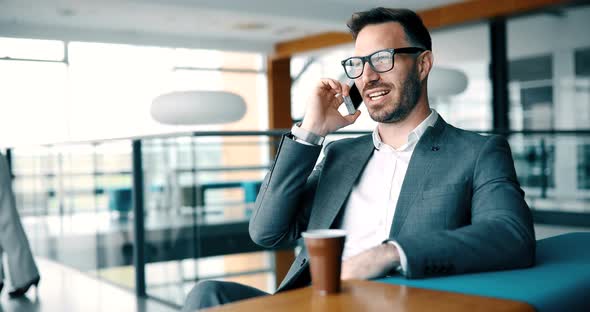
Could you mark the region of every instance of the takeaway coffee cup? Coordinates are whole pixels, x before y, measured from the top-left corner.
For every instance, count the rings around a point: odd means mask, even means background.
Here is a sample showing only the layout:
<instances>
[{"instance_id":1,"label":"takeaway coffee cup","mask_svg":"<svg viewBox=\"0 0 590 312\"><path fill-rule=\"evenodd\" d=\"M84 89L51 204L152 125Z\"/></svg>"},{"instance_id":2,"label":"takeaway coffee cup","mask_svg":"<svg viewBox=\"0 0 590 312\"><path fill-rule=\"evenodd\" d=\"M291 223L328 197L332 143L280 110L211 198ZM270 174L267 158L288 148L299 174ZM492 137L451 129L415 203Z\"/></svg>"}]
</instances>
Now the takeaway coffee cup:
<instances>
[{"instance_id":1,"label":"takeaway coffee cup","mask_svg":"<svg viewBox=\"0 0 590 312\"><path fill-rule=\"evenodd\" d=\"M310 264L312 283L314 290L322 295L330 294L339 292L341 283L340 277L341 273L341 260L346 234L344 230L325 229L323 230L315 230L302 233L304 240L310 259Z\"/></svg>"}]
</instances>

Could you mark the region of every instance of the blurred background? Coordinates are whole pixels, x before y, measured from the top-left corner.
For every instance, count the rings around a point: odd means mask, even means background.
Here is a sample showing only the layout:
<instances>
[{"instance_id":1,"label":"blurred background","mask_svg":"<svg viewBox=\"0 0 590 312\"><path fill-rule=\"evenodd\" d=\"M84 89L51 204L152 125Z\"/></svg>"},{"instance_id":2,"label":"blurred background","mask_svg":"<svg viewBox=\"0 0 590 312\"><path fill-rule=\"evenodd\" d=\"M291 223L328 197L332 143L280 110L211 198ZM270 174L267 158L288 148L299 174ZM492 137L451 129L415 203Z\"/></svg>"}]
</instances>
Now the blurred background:
<instances>
[{"instance_id":1,"label":"blurred background","mask_svg":"<svg viewBox=\"0 0 590 312\"><path fill-rule=\"evenodd\" d=\"M282 134L304 115L306 97L320 77L345 78L339 61L353 54L353 44L345 24L352 13L377 6L409 8L418 11L431 31L437 78L429 96L431 105L452 125L485 134L496 133L508 136L518 175L535 218L537 239L571 231L590 231L590 35L590 3L586 1L493 1L403 0L227 1L149 0L61 1L0 0L0 148L9 161L19 212L34 253L40 264L42 281L38 295L12 301L2 294L0 311L119 311L177 311L195 281L212 278L235 281L273 292L292 261L294 245L268 251L251 243L247 230L252 205ZM239 121L204 125L164 125L154 121L149 111L154 98L171 91L227 91L242 97L247 111ZM364 112L357 123L327 137L330 141L371 132L376 124ZM197 103L211 108L213 114L224 114L221 103Z\"/></svg>"}]
</instances>

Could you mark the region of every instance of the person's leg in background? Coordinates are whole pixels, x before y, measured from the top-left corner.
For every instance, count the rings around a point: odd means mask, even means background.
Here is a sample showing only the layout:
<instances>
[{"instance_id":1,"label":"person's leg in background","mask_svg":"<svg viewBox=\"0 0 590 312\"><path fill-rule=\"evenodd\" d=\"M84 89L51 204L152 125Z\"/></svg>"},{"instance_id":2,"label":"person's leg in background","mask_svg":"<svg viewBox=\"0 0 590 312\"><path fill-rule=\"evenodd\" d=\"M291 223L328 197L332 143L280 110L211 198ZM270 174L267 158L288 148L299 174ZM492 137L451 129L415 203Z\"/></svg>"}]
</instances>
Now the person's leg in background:
<instances>
[{"instance_id":1,"label":"person's leg in background","mask_svg":"<svg viewBox=\"0 0 590 312\"><path fill-rule=\"evenodd\" d=\"M1 244L0 247L0 295L4 286L4 282L5 278L4 271L3 266L4 268L3 255L4 254Z\"/></svg>"},{"instance_id":2,"label":"person's leg in background","mask_svg":"<svg viewBox=\"0 0 590 312\"><path fill-rule=\"evenodd\" d=\"M187 296L182 312L197 311L201 309L207 308L256 297L265 296L270 294L255 288L237 283L209 280L198 282Z\"/></svg>"},{"instance_id":3,"label":"person's leg in background","mask_svg":"<svg viewBox=\"0 0 590 312\"><path fill-rule=\"evenodd\" d=\"M10 292L10 297L18 297L24 295L31 286L37 286L39 282L39 272L30 249L29 243L21 223L19 215L16 208L15 197L12 188L12 183L6 160L4 155L0 154L0 246L6 252L7 264L12 287L14 290Z\"/></svg>"}]
</instances>

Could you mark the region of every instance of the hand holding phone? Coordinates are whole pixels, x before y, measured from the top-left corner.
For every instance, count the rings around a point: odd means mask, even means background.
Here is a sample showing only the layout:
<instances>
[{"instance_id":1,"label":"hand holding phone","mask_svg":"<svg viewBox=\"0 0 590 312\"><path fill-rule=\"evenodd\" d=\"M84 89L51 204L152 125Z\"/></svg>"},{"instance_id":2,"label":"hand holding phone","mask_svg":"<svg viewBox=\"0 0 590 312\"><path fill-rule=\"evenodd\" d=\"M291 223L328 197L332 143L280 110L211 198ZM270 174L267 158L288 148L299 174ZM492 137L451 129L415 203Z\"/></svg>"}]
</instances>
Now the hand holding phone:
<instances>
[{"instance_id":1,"label":"hand holding phone","mask_svg":"<svg viewBox=\"0 0 590 312\"><path fill-rule=\"evenodd\" d=\"M339 109L343 103L343 90L347 90L351 88L344 82L329 78L321 78L315 89L310 95L301 127L303 129L321 136L323 136L354 123L359 116L361 112L357 111L351 115L342 113ZM360 95L356 98L360 99Z\"/></svg>"},{"instance_id":2,"label":"hand holding phone","mask_svg":"<svg viewBox=\"0 0 590 312\"><path fill-rule=\"evenodd\" d=\"M344 96L343 98L347 109L350 115L354 114L363 101L360 93L353 80L351 80L348 84L350 88L348 96Z\"/></svg>"}]
</instances>

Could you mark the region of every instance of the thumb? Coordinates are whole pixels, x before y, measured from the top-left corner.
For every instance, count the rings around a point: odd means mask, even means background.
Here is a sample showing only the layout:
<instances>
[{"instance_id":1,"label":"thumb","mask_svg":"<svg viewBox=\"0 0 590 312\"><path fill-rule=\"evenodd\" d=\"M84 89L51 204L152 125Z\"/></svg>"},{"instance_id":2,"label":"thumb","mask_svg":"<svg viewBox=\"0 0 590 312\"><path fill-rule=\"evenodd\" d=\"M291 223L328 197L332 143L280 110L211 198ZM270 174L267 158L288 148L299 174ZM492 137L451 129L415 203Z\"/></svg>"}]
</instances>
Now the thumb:
<instances>
[{"instance_id":1,"label":"thumb","mask_svg":"<svg viewBox=\"0 0 590 312\"><path fill-rule=\"evenodd\" d=\"M355 114L349 115L344 116L345 120L347 121L348 125L353 124L358 118L361 114L361 112L362 111L358 110L354 113Z\"/></svg>"}]
</instances>

